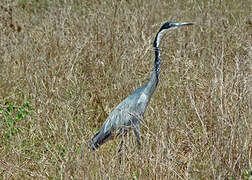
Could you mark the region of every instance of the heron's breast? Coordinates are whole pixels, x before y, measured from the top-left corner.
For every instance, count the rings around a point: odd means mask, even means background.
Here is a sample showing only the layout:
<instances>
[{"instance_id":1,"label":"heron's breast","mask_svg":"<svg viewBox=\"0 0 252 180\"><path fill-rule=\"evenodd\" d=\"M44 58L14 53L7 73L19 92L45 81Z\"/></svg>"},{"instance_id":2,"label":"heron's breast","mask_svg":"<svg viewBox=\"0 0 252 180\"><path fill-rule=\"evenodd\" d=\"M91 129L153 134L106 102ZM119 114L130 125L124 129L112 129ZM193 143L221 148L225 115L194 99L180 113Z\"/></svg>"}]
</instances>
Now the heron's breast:
<instances>
[{"instance_id":1,"label":"heron's breast","mask_svg":"<svg viewBox=\"0 0 252 180\"><path fill-rule=\"evenodd\" d=\"M138 104L148 101L148 98L146 94L144 93L142 93L137 102Z\"/></svg>"}]
</instances>

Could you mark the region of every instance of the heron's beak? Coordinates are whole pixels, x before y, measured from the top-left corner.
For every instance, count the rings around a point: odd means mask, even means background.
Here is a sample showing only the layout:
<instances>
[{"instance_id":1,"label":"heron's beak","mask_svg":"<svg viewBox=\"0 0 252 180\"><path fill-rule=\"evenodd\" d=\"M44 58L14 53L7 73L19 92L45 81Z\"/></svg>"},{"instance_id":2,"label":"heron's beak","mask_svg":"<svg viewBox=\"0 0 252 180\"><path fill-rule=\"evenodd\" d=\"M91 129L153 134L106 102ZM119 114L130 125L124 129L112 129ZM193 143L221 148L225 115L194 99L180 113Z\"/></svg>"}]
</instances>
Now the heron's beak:
<instances>
[{"instance_id":1,"label":"heron's beak","mask_svg":"<svg viewBox=\"0 0 252 180\"><path fill-rule=\"evenodd\" d=\"M182 23L172 23L171 25L178 27L182 26L193 25L195 24L191 22L184 22Z\"/></svg>"}]
</instances>

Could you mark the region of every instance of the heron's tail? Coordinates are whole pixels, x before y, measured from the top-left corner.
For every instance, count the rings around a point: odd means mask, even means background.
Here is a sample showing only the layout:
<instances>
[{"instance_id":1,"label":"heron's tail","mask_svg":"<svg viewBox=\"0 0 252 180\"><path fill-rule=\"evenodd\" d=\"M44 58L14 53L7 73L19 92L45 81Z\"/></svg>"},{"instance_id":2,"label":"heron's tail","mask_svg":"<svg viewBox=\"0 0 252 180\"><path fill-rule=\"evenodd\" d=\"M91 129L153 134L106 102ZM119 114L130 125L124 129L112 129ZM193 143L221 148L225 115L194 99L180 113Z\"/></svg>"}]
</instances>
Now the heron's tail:
<instances>
[{"instance_id":1,"label":"heron's tail","mask_svg":"<svg viewBox=\"0 0 252 180\"><path fill-rule=\"evenodd\" d=\"M99 130L101 131L98 131L90 141L89 140L88 147L94 151L95 150L104 143L108 140L109 140L111 136L111 132L110 131L106 132L103 132L103 130Z\"/></svg>"}]
</instances>

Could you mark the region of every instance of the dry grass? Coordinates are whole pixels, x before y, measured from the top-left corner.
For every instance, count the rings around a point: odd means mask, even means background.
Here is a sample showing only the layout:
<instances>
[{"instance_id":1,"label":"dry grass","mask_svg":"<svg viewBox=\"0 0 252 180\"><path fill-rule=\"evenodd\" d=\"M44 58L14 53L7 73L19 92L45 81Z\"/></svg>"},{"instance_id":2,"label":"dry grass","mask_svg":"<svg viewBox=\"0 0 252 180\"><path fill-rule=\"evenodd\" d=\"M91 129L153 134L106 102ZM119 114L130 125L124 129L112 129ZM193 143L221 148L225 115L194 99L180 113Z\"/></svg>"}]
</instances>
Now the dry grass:
<instances>
[{"instance_id":1,"label":"dry grass","mask_svg":"<svg viewBox=\"0 0 252 180\"><path fill-rule=\"evenodd\" d=\"M251 4L250 0L236 1L229 0L219 1L145 1L60 1L39 0L35 1L23 0L21 1L1 1L0 14L0 113L0 179L109 179L238 179L247 179L252 176L251 117L251 85L252 33ZM198 25L166 33L161 44L162 61L160 82L145 115L145 122L142 127L142 149L137 151L135 139L132 135L128 136L122 164L118 164L117 150L120 138L109 142L96 152L92 152L87 149L87 142L104 121L110 111L136 88L147 82L153 67L154 56L152 42L159 27L166 21L194 21ZM23 108L28 114L15 121L15 116L20 112L15 107ZM30 106L21 106L27 102ZM5 103L7 98L10 103Z\"/></svg>"}]
</instances>

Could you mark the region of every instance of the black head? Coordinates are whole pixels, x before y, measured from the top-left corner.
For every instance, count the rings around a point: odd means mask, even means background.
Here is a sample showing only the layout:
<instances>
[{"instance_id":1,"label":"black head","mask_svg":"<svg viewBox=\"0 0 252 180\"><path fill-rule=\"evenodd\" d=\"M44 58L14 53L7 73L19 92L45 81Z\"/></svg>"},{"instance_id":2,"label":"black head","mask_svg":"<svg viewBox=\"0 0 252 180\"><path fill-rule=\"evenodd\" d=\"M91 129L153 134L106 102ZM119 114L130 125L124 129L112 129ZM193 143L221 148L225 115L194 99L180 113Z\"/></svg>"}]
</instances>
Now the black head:
<instances>
[{"instance_id":1,"label":"black head","mask_svg":"<svg viewBox=\"0 0 252 180\"><path fill-rule=\"evenodd\" d=\"M159 47L159 44L162 36L165 31L178 28L179 27L190 25L193 25L193 23L189 22L184 22L180 23L174 22L166 22L166 23L162 25L162 26L158 32L155 38L153 45L155 47Z\"/></svg>"},{"instance_id":2,"label":"black head","mask_svg":"<svg viewBox=\"0 0 252 180\"><path fill-rule=\"evenodd\" d=\"M184 22L180 23L174 22L165 22L167 23L163 24L159 31L171 29L174 29L178 27L190 25L193 25L193 23L189 22Z\"/></svg>"}]
</instances>

